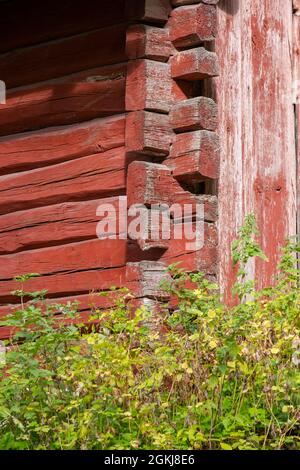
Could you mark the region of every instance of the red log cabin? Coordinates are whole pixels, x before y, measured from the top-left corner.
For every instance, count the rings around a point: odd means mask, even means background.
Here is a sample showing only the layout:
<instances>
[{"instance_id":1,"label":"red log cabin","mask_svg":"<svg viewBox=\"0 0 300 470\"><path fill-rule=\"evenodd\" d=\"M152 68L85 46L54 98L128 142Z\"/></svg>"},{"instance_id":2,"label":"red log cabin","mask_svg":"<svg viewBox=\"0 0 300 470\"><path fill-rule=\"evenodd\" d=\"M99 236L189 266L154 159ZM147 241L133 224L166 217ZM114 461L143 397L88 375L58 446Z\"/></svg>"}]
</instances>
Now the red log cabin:
<instances>
[{"instance_id":1,"label":"red log cabin","mask_svg":"<svg viewBox=\"0 0 300 470\"><path fill-rule=\"evenodd\" d=\"M47 289L49 302L60 303L77 300L83 316L89 312L92 304L100 308L107 307L108 300L90 292L107 290L112 286L129 288L137 299L155 300L163 296L158 286L167 265L180 261L182 267L218 278L227 300L234 279L230 251L230 245L246 213L255 212L261 232L261 243L269 258L269 263L254 262L250 270L258 275L261 286L270 283L278 259L280 246L286 237L299 231L299 89L300 1L295 0L47 0L1 0L0 5L0 79L6 88L6 98L0 109L0 319L12 309L18 300L11 293L17 286L14 276L33 272L41 275L28 281L27 290ZM120 237L99 240L96 233L99 216L96 209L102 204L112 204L118 214L120 196L126 196L128 207L134 204L153 205L191 204L204 206L204 245L198 250L187 249L184 240L129 239ZM1 328L0 339L8 334L7 328Z\"/></svg>"}]
</instances>

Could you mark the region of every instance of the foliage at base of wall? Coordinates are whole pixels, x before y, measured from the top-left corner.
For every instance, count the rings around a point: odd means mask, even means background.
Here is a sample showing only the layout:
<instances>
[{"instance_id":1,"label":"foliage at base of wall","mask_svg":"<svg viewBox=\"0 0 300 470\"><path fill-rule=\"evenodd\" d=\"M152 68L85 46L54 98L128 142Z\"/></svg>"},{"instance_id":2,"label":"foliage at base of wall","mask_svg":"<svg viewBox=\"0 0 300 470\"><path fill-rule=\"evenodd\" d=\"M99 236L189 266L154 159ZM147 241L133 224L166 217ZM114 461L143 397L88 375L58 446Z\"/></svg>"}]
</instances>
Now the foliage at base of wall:
<instances>
[{"instance_id":1,"label":"foliage at base of wall","mask_svg":"<svg viewBox=\"0 0 300 470\"><path fill-rule=\"evenodd\" d=\"M235 262L240 264L236 289L241 301L231 309L221 303L217 287L199 274L186 274L176 266L170 267L171 279L164 287L177 299L176 309L164 308L159 312L140 308L129 314L124 291L116 308L108 312L93 312L88 333L85 325L76 323L76 305L62 307L65 317L73 322L58 329L51 309L44 309L33 299L31 305L18 309L4 324L16 327L16 333L10 341L0 372L0 449L241 449L300 449L299 427L300 419L299 395L300 377L300 305L299 278L294 253L299 251L300 245L289 241L285 247L274 287L257 292L254 285L245 280L245 267L251 256L264 257L255 241L254 219L249 217L233 249ZM92 321L101 320L96 327Z\"/></svg>"}]
</instances>

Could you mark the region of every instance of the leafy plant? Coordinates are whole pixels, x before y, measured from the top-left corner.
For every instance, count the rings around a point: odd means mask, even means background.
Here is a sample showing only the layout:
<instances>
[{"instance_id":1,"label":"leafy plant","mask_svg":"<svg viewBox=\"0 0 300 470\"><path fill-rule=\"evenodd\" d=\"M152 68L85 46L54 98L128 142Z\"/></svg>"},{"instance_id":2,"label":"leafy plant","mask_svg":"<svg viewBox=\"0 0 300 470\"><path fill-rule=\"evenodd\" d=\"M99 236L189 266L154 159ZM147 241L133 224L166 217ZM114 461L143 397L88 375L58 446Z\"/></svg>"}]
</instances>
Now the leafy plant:
<instances>
[{"instance_id":1,"label":"leafy plant","mask_svg":"<svg viewBox=\"0 0 300 470\"><path fill-rule=\"evenodd\" d=\"M241 301L236 307L228 308L220 300L218 286L200 273L187 274L177 264L169 268L170 280L164 286L176 307L164 306L156 323L157 312L141 308L132 313L126 303L127 291L122 291L115 308L108 311L93 310L89 325L83 326L75 304L50 306L43 301L44 295L32 295L29 303L24 304L24 287L20 288L22 305L2 323L13 328L11 339L7 342L6 363L0 365L0 449L300 449L299 434L300 336L299 313L300 309L299 280L295 255L300 245L291 241L284 247L276 285L259 292L254 291L254 284L245 286L246 265L252 256L265 257L255 241L255 221L252 215L247 220L233 248L234 262L240 264L238 289ZM245 300L245 292L251 292L251 299ZM21 283L27 282L22 276Z\"/></svg>"}]
</instances>

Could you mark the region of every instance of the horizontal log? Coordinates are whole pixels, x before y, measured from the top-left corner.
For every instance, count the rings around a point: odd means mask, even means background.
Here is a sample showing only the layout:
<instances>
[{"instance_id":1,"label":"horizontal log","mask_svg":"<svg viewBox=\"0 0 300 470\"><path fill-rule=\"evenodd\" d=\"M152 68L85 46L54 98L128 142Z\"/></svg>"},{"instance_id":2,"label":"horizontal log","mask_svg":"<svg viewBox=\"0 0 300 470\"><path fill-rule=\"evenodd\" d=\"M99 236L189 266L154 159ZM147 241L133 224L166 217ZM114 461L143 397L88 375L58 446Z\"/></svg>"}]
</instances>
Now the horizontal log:
<instances>
[{"instance_id":1,"label":"horizontal log","mask_svg":"<svg viewBox=\"0 0 300 470\"><path fill-rule=\"evenodd\" d=\"M218 63L216 53L207 51L204 47L198 47L200 48L191 49L184 51L178 53L170 59L172 77L176 79L189 80L198 80L217 76L219 73Z\"/></svg>"},{"instance_id":2,"label":"horizontal log","mask_svg":"<svg viewBox=\"0 0 300 470\"><path fill-rule=\"evenodd\" d=\"M164 162L172 169L173 177L180 179L185 179L186 177L199 179L199 177L205 177L214 179L218 178L220 161L220 145L218 135L209 131L196 131L191 133L178 134L171 150L170 157Z\"/></svg>"},{"instance_id":3,"label":"horizontal log","mask_svg":"<svg viewBox=\"0 0 300 470\"><path fill-rule=\"evenodd\" d=\"M22 172L0 177L0 213L10 212L24 209L73 200L80 200L94 197L98 197L105 194L120 192L125 189L126 177L125 173L126 159L124 146L120 148L109 150L100 154L93 155L47 167L30 171Z\"/></svg>"},{"instance_id":4,"label":"horizontal log","mask_svg":"<svg viewBox=\"0 0 300 470\"><path fill-rule=\"evenodd\" d=\"M195 4L204 3L204 4L215 5L220 1L218 0L171 0L171 4L175 7L178 6Z\"/></svg>"},{"instance_id":5,"label":"horizontal log","mask_svg":"<svg viewBox=\"0 0 300 470\"><path fill-rule=\"evenodd\" d=\"M126 87L126 111L144 110L168 112L173 101L172 90L172 82L170 74L170 68L168 64L150 60L135 60L128 63Z\"/></svg>"},{"instance_id":6,"label":"horizontal log","mask_svg":"<svg viewBox=\"0 0 300 470\"><path fill-rule=\"evenodd\" d=\"M216 196L206 195L196 195L184 189L177 180L173 178L171 170L168 166L149 162L140 162L134 161L128 166L127 182L128 206L136 204L143 204L147 206L161 204L166 204L170 207L173 204L179 204L182 208L186 204L192 205L192 213L194 214L198 204L203 204L204 208L204 219L208 221L216 221L217 217L217 210L218 206Z\"/></svg>"},{"instance_id":7,"label":"horizontal log","mask_svg":"<svg viewBox=\"0 0 300 470\"><path fill-rule=\"evenodd\" d=\"M205 130L216 131L218 120L218 109L216 104L212 99L205 97L197 97L195 98L179 102L173 106L170 112L170 124L174 130L180 132L192 130Z\"/></svg>"},{"instance_id":8,"label":"horizontal log","mask_svg":"<svg viewBox=\"0 0 300 470\"><path fill-rule=\"evenodd\" d=\"M43 311L47 309L53 313L53 315L58 315L62 314L64 308L74 304L77 312L80 313L86 312L91 315L95 309L100 310L113 308L117 302L126 296L126 295L123 289L115 290L98 292L91 292L87 294L62 297L51 299L46 299L43 301L35 302L35 305ZM19 304L8 304L0 307L0 321L2 321L9 315L22 308ZM137 285L133 285L134 289L129 293L138 295ZM24 308L26 308L33 304L29 301L24 304ZM1 328L0 333L1 335Z\"/></svg>"},{"instance_id":9,"label":"horizontal log","mask_svg":"<svg viewBox=\"0 0 300 470\"><path fill-rule=\"evenodd\" d=\"M117 64L126 61L125 47L127 23L118 25L92 31L78 35L45 43L32 47L14 50L0 56L0 77L6 84L6 88L11 88L30 84L55 78L104 65Z\"/></svg>"},{"instance_id":10,"label":"horizontal log","mask_svg":"<svg viewBox=\"0 0 300 470\"><path fill-rule=\"evenodd\" d=\"M147 155L164 156L168 155L173 136L171 130L168 116L162 114L145 111L136 111L128 114L126 120L126 135L125 139L126 151L132 153L141 153Z\"/></svg>"},{"instance_id":11,"label":"horizontal log","mask_svg":"<svg viewBox=\"0 0 300 470\"><path fill-rule=\"evenodd\" d=\"M71 75L51 81L38 83L36 85L12 89L7 94L6 104L0 107L0 135L5 135L46 127L58 125L64 125L91 119L96 117L107 116L124 112L125 106L125 84L126 64L103 67Z\"/></svg>"},{"instance_id":12,"label":"horizontal log","mask_svg":"<svg viewBox=\"0 0 300 470\"><path fill-rule=\"evenodd\" d=\"M62 274L55 274L33 278L26 282L25 288L27 292L33 292L40 291L47 288L47 298L56 298L71 295L75 295L86 294L92 291L105 291L113 288L121 288L126 287L138 297L157 295L160 293L158 277L160 280L165 274L165 265L161 263L153 261L142 261L137 263L130 262L125 266L103 269L99 269L84 271L67 272ZM19 303L19 299L11 293L20 288L20 284L13 280L9 281L2 281L0 285L0 299L2 303Z\"/></svg>"},{"instance_id":13,"label":"horizontal log","mask_svg":"<svg viewBox=\"0 0 300 470\"><path fill-rule=\"evenodd\" d=\"M0 7L0 28L2 37L0 47L1 52L44 42L53 39L66 37L99 28L123 22L124 16L125 0L114 0L114 9L111 5L111 0L102 0L98 2L91 0L47 0L42 1L38 0L28 0L24 3L23 0L14 0L7 2L1 2Z\"/></svg>"},{"instance_id":14,"label":"horizontal log","mask_svg":"<svg viewBox=\"0 0 300 470\"><path fill-rule=\"evenodd\" d=\"M198 250L193 249L186 244L188 243L192 243L184 238L180 240L171 240L169 246L168 250L165 251L161 258L161 260L167 265L173 264L178 262L180 267L189 271L201 271L207 274L215 274L217 267L218 243L217 230L215 224L210 224L204 223L204 246ZM197 230L195 226L193 230Z\"/></svg>"},{"instance_id":15,"label":"horizontal log","mask_svg":"<svg viewBox=\"0 0 300 470\"><path fill-rule=\"evenodd\" d=\"M145 22L158 23L165 23L168 19L169 14L171 10L170 0L126 0L126 17L131 20L137 20Z\"/></svg>"},{"instance_id":16,"label":"horizontal log","mask_svg":"<svg viewBox=\"0 0 300 470\"><path fill-rule=\"evenodd\" d=\"M128 206L139 204L143 204L148 206L160 203L161 204L169 204L170 200L169 190L171 179L171 171L167 166L148 162L140 162L134 161L128 166L127 181L127 188Z\"/></svg>"},{"instance_id":17,"label":"horizontal log","mask_svg":"<svg viewBox=\"0 0 300 470\"><path fill-rule=\"evenodd\" d=\"M101 218L96 213L99 205L111 204L115 211L117 220L119 220L119 197L110 197L112 198L99 199L90 201L76 202L69 202L16 212L0 216L0 254L8 254L18 251L49 246L54 246L60 244L95 238L96 232L97 224ZM117 224L116 233L119 234L119 224Z\"/></svg>"},{"instance_id":18,"label":"horizontal log","mask_svg":"<svg viewBox=\"0 0 300 470\"><path fill-rule=\"evenodd\" d=\"M0 340L8 339L10 337L12 329L10 328L12 327L0 327Z\"/></svg>"},{"instance_id":19,"label":"horizontal log","mask_svg":"<svg viewBox=\"0 0 300 470\"><path fill-rule=\"evenodd\" d=\"M0 138L0 175L22 170L28 170L37 167L41 167L51 163L58 163L80 157L103 152L124 145L125 137L125 117L121 115L109 117L100 119L96 119L85 123L46 129Z\"/></svg>"},{"instance_id":20,"label":"horizontal log","mask_svg":"<svg viewBox=\"0 0 300 470\"><path fill-rule=\"evenodd\" d=\"M85 294L93 290L108 290L114 286L118 288L125 286L137 286L137 281L126 283L126 266L107 269L99 269L76 272L67 272L34 278L26 282L25 288L27 292L34 292L44 290L46 287L49 298L54 298L71 295ZM2 304L7 303L19 303L19 299L11 293L20 288L20 284L13 280L8 281L2 281L0 285L0 299Z\"/></svg>"},{"instance_id":21,"label":"horizontal log","mask_svg":"<svg viewBox=\"0 0 300 470\"><path fill-rule=\"evenodd\" d=\"M1 267L0 280L11 280L15 276L32 272L38 273L42 275L47 275L73 271L80 271L92 269L101 269L121 266L126 264L127 256L127 244L126 240L113 240L109 239L103 240L96 239L65 245L39 249L8 255L1 256Z\"/></svg>"},{"instance_id":22,"label":"horizontal log","mask_svg":"<svg viewBox=\"0 0 300 470\"><path fill-rule=\"evenodd\" d=\"M187 47L196 46L206 41L211 41L215 39L217 31L217 16L216 7L211 5L199 4L200 5L183 6L173 10L170 21L170 39L176 47Z\"/></svg>"},{"instance_id":23,"label":"horizontal log","mask_svg":"<svg viewBox=\"0 0 300 470\"><path fill-rule=\"evenodd\" d=\"M217 247L205 247L197 252L187 253L181 253L176 256L167 257L163 260L167 265L171 265L178 262L178 267L186 271L191 272L201 272L207 275L211 275L215 276L218 272L218 251Z\"/></svg>"},{"instance_id":24,"label":"horizontal log","mask_svg":"<svg viewBox=\"0 0 300 470\"><path fill-rule=\"evenodd\" d=\"M179 204L183 207L185 205L189 205L192 207L191 211L194 216L199 205L203 205L204 215L204 220L208 222L216 222L218 218L218 199L215 195L203 194L196 195L184 190L178 191L174 194L172 200L173 204ZM180 186L177 181L173 178L173 185L174 189L176 188L175 183L176 183Z\"/></svg>"},{"instance_id":25,"label":"horizontal log","mask_svg":"<svg viewBox=\"0 0 300 470\"><path fill-rule=\"evenodd\" d=\"M169 31L166 29L140 24L139 24L128 27L126 41L126 51L128 59L148 59L166 62L174 51L174 48L169 39Z\"/></svg>"}]
</instances>

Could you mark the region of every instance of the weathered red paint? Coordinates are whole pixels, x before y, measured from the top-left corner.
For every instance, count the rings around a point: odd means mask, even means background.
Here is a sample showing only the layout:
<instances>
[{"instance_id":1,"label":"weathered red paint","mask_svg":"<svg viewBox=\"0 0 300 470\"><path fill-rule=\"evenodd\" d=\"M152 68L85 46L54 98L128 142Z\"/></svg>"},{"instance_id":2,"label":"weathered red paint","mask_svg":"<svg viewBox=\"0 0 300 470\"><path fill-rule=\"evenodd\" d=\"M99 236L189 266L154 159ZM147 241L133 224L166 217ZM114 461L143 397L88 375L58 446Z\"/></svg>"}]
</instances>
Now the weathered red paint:
<instances>
[{"instance_id":1,"label":"weathered red paint","mask_svg":"<svg viewBox=\"0 0 300 470\"><path fill-rule=\"evenodd\" d=\"M255 212L261 234L261 243L270 261L266 263L258 262L249 266L249 275L256 273L260 286L271 283L279 256L280 248L287 236L296 233L296 168L293 103L291 95L292 85L292 0L234 0L230 2L222 0L219 5L218 11L219 21L219 33L216 43L216 49L220 63L220 77L216 81L219 115L219 131L221 143L221 171L219 189L220 216L219 223L220 249L220 277L226 299L230 299L230 289L234 279L230 250L231 243L246 213Z\"/></svg>"},{"instance_id":2,"label":"weathered red paint","mask_svg":"<svg viewBox=\"0 0 300 470\"><path fill-rule=\"evenodd\" d=\"M202 270L211 276L219 276L227 301L234 278L230 257L230 245L245 214L254 210L262 232L262 244L270 259L269 264L254 264L248 270L258 273L261 286L270 283L278 257L278 246L288 234L296 231L296 163L293 104L290 99L291 81L299 78L299 0L294 0L294 18L291 0L222 0L217 7L218 0L115 0L113 9L108 1L73 0L72 11L56 0L43 2L44 18L40 2L28 0L41 20L36 28L32 17L24 22L25 10L12 10L13 1L0 4L0 25L6 36L0 47L0 79L6 79L9 89L6 105L0 105L0 280L0 303L17 302L10 292L18 287L13 276L27 272L40 272L42 277L29 280L26 290L48 289L49 302L65 302L78 298L83 320L88 318L92 290L106 290L113 286L130 288L137 299L153 302L165 296L158 287L167 264L180 261L189 270ZM205 244L198 252L186 248L186 240L97 240L96 235L98 204L110 202L118 214L118 196L127 194L129 204L158 204L190 203L194 215L197 203L204 203ZM108 308L114 302L97 296L96 308ZM4 316L12 307L0 306L0 316ZM10 334L8 329L1 329L0 337ZM219 177L219 192L217 196L216 181Z\"/></svg>"}]
</instances>

